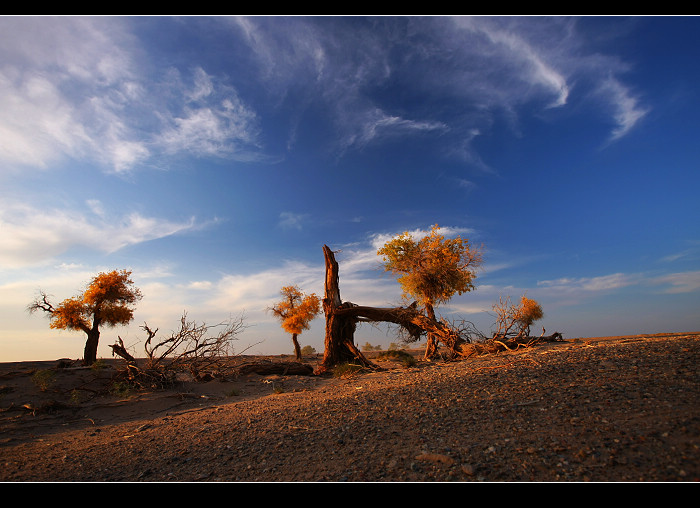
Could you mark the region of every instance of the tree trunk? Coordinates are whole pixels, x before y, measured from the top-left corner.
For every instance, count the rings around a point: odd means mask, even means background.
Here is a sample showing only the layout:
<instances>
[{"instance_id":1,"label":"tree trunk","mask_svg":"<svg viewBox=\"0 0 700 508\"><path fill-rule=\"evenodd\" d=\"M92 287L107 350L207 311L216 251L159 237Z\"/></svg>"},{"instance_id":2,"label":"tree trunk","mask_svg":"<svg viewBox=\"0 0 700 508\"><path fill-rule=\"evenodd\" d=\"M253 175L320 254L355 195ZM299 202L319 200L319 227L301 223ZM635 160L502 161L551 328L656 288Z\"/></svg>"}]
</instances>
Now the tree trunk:
<instances>
[{"instance_id":1,"label":"tree trunk","mask_svg":"<svg viewBox=\"0 0 700 508\"><path fill-rule=\"evenodd\" d=\"M292 333L292 339L294 347L295 352L295 356L297 360L301 361L302 359L301 349L299 343L297 339L298 334L294 333L293 335Z\"/></svg>"},{"instance_id":2,"label":"tree trunk","mask_svg":"<svg viewBox=\"0 0 700 508\"><path fill-rule=\"evenodd\" d=\"M414 340L418 340L422 334L427 334L429 340L425 355L425 359L433 359L437 354L438 344L441 342L452 351L455 355L459 354L459 348L467 342L461 337L458 332L442 322L437 320L433 313L431 317L418 311L415 303L408 307L382 308L347 305L337 310L336 314L343 316L353 316L356 321L377 322L389 322L397 324L404 328Z\"/></svg>"},{"instance_id":3,"label":"tree trunk","mask_svg":"<svg viewBox=\"0 0 700 508\"><path fill-rule=\"evenodd\" d=\"M438 339L433 331L428 331L427 336L427 340L426 349L424 355L424 359L429 361L434 359L438 353ZM437 322L432 304L427 303L425 307L428 320L433 322Z\"/></svg>"},{"instance_id":4,"label":"tree trunk","mask_svg":"<svg viewBox=\"0 0 700 508\"><path fill-rule=\"evenodd\" d=\"M372 368L378 368L368 360L354 344L354 332L356 328L357 317L351 314L343 314L338 311L354 306L350 303L342 303L339 288L338 265L333 253L328 246L324 245L323 249L324 253L326 272L324 297L322 302L326 321L324 346L325 347L323 360L315 373L320 374L330 371L336 365L348 362L354 361L365 367Z\"/></svg>"},{"instance_id":5,"label":"tree trunk","mask_svg":"<svg viewBox=\"0 0 700 508\"><path fill-rule=\"evenodd\" d=\"M460 335L458 331L443 322L436 319L432 306L426 306L426 316L419 311L415 302L408 307L382 308L361 306L341 301L338 282L338 265L331 250L324 244L324 252L326 267L325 291L323 306L326 318L325 345L324 357L317 373L329 371L333 366L344 362L355 361L368 368L380 369L367 360L354 344L354 333L357 322L390 322L402 326L416 341L425 332L429 338L425 354L425 359L433 359L437 354L440 341L448 347L454 356L460 355L460 349L466 342Z\"/></svg>"},{"instance_id":6,"label":"tree trunk","mask_svg":"<svg viewBox=\"0 0 700 508\"><path fill-rule=\"evenodd\" d=\"M87 332L87 338L86 343L84 349L84 355L83 364L87 366L91 365L96 362L97 357L97 353L100 334L99 328L95 326Z\"/></svg>"}]
</instances>

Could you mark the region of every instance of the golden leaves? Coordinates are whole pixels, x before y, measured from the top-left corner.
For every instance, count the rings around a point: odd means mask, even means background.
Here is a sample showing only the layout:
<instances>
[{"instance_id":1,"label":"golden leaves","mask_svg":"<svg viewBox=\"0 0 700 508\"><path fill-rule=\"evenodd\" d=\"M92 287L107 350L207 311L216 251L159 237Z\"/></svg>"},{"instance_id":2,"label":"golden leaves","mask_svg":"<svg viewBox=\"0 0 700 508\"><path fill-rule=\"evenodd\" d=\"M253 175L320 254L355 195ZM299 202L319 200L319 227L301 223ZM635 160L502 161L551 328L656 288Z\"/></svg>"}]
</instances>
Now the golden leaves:
<instances>
[{"instance_id":1,"label":"golden leaves","mask_svg":"<svg viewBox=\"0 0 700 508\"><path fill-rule=\"evenodd\" d=\"M107 273L100 273L94 277L83 294L83 300L88 305L98 305L102 302L115 302L120 301L126 303L133 303L141 298L140 289L132 287L133 282L130 278L132 272L125 270L114 270Z\"/></svg>"},{"instance_id":2,"label":"golden leaves","mask_svg":"<svg viewBox=\"0 0 700 508\"><path fill-rule=\"evenodd\" d=\"M500 298L499 303L492 305L496 316L496 330L494 337L498 337L505 338L513 336L527 336L531 325L544 316L542 308L538 302L523 295L519 305L512 304L510 298Z\"/></svg>"},{"instance_id":3,"label":"golden leaves","mask_svg":"<svg viewBox=\"0 0 700 508\"><path fill-rule=\"evenodd\" d=\"M70 329L86 331L92 327L103 325L112 326L128 324L133 318L133 310L128 305L141 299L141 291L133 286L133 282L130 278L131 272L124 270L115 270L107 273L100 273L93 278L82 295L66 299L57 306L51 314L51 320L50 327L56 329Z\"/></svg>"},{"instance_id":4,"label":"golden leaves","mask_svg":"<svg viewBox=\"0 0 700 508\"><path fill-rule=\"evenodd\" d=\"M50 328L57 329L65 329L84 330L90 327L89 320L90 313L80 297L75 297L64 300L59 306L55 308L51 316Z\"/></svg>"},{"instance_id":5,"label":"golden leaves","mask_svg":"<svg viewBox=\"0 0 700 508\"><path fill-rule=\"evenodd\" d=\"M309 329L310 323L320 311L321 305L320 298L313 293L305 296L297 286L284 286L280 292L284 299L270 309L282 322L282 328L289 333L294 334L300 334L304 330Z\"/></svg>"},{"instance_id":6,"label":"golden leaves","mask_svg":"<svg viewBox=\"0 0 700 508\"><path fill-rule=\"evenodd\" d=\"M473 281L476 275L474 270L482 263L481 251L470 245L468 240L459 237L447 239L439 233L440 228L437 224L419 240L414 239L407 231L385 244L377 253L385 258L385 270L399 275L398 281L402 287L405 297L411 297L427 305L448 301L456 293L461 294L474 289Z\"/></svg>"},{"instance_id":7,"label":"golden leaves","mask_svg":"<svg viewBox=\"0 0 700 508\"><path fill-rule=\"evenodd\" d=\"M543 318L543 310L539 303L532 299L530 299L523 295L521 298L521 303L517 311L517 319L526 326L530 326L533 322Z\"/></svg>"}]
</instances>

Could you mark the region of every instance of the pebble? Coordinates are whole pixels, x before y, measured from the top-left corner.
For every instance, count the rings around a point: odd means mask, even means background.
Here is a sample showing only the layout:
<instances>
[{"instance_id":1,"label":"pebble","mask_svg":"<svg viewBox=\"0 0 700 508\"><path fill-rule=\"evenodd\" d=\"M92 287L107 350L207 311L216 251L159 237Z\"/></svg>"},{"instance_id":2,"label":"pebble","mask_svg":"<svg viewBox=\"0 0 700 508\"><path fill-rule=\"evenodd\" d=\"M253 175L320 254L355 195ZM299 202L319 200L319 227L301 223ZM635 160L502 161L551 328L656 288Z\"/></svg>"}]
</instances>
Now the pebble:
<instances>
[{"instance_id":1,"label":"pebble","mask_svg":"<svg viewBox=\"0 0 700 508\"><path fill-rule=\"evenodd\" d=\"M338 481L359 482L386 481L697 481L700 477L700 373L700 337L653 339L633 342L565 343L519 352L448 363L421 364L420 368L358 375L343 381L322 383L323 390L312 390L219 405L215 413L195 412L171 416L166 425L132 422L90 436L56 433L43 436L46 442L6 443L0 450L0 463L10 464L0 472L0 480L69 481L90 477L93 481ZM186 456L174 465L172 458Z\"/></svg>"}]
</instances>

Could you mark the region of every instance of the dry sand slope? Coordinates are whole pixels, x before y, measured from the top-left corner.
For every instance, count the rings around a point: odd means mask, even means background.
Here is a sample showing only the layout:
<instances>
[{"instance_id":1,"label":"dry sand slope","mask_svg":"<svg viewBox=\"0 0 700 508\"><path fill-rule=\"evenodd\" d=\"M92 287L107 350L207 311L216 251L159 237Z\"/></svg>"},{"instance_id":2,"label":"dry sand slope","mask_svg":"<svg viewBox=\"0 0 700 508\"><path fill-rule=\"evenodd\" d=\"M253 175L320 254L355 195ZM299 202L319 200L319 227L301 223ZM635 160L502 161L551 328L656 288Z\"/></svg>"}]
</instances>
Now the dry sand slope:
<instances>
[{"instance_id":1,"label":"dry sand slope","mask_svg":"<svg viewBox=\"0 0 700 508\"><path fill-rule=\"evenodd\" d=\"M229 382L190 383L168 391L134 394L125 397L103 396L81 401L66 398L77 385L98 390L111 371L98 374L88 369L61 369L46 392L39 392L29 373L47 365L5 364L0 376L0 481L14 481L541 481L652 481L693 482L700 479L700 333L568 340L504 354L489 355L452 363L420 362L410 369L390 361L377 362L387 370L338 379L307 376L260 376L251 374Z\"/></svg>"}]
</instances>

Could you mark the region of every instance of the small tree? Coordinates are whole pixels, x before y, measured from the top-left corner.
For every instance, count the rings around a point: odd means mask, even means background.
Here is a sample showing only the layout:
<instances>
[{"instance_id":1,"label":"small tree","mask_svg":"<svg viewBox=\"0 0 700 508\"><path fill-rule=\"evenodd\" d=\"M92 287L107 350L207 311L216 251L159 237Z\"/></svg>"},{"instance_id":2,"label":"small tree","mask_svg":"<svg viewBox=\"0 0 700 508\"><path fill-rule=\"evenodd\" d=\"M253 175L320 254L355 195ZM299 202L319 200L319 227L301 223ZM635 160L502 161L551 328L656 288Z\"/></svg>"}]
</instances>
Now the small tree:
<instances>
[{"instance_id":1,"label":"small tree","mask_svg":"<svg viewBox=\"0 0 700 508\"><path fill-rule=\"evenodd\" d=\"M42 291L38 297L28 307L29 312L43 311L50 316L50 328L59 329L79 330L85 332L87 336L83 361L85 365L92 365L96 360L101 326L108 326L127 325L133 318L133 310L130 306L142 298L140 290L133 286L133 282L130 278L132 272L125 270L114 270L107 273L100 273L91 280L82 294L67 299L55 306L50 302L47 294Z\"/></svg>"},{"instance_id":2,"label":"small tree","mask_svg":"<svg viewBox=\"0 0 700 508\"><path fill-rule=\"evenodd\" d=\"M519 305L512 304L509 298L503 299L499 299L499 303L494 305L493 309L496 315L497 320L495 325L496 329L493 336L496 339L508 339L528 337L530 333L530 326L536 321L542 318L544 314L542 308L538 302L523 295Z\"/></svg>"},{"instance_id":3,"label":"small tree","mask_svg":"<svg viewBox=\"0 0 700 508\"><path fill-rule=\"evenodd\" d=\"M282 288L280 292L284 299L269 309L274 315L280 319L283 329L292 335L292 339L294 346L296 359L301 360L302 356L300 347L297 338L302 331L309 329L310 323L317 315L320 311L320 300L318 296L314 294L306 295L296 286L287 286Z\"/></svg>"},{"instance_id":4,"label":"small tree","mask_svg":"<svg viewBox=\"0 0 700 508\"><path fill-rule=\"evenodd\" d=\"M383 256L385 270L399 275L398 280L402 288L404 299L414 299L423 308L428 319L436 322L434 306L451 300L455 293L460 294L474 289L475 269L481 265L482 259L481 250L470 245L469 240L458 237L449 240L440 234L440 230L437 224L419 240L407 232L391 240L378 250L378 255ZM437 351L437 338L429 332L425 355L427 359L433 357Z\"/></svg>"},{"instance_id":5,"label":"small tree","mask_svg":"<svg viewBox=\"0 0 700 508\"><path fill-rule=\"evenodd\" d=\"M304 355L311 355L316 354L316 352L315 348L310 345L306 345L302 348L301 349L301 354Z\"/></svg>"}]
</instances>

